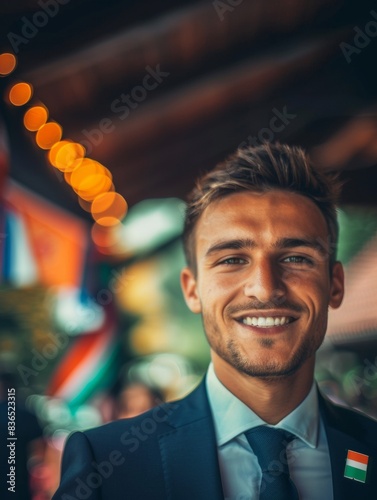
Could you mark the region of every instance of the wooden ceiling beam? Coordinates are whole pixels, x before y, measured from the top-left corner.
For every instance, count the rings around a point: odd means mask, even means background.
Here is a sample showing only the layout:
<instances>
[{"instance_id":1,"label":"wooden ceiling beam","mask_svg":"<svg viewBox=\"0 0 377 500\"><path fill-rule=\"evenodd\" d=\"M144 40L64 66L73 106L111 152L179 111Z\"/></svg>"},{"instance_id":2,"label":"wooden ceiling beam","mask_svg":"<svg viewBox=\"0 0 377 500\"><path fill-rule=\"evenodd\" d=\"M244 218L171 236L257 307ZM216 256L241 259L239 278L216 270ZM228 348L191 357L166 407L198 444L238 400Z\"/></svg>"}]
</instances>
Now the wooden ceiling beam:
<instances>
[{"instance_id":1,"label":"wooden ceiling beam","mask_svg":"<svg viewBox=\"0 0 377 500\"><path fill-rule=\"evenodd\" d=\"M319 68L338 48L339 40L344 34L338 33L305 42L301 48L296 45L290 45L259 58L244 61L225 71L217 73L171 92L150 103L146 102L133 113L131 109L128 118L122 121L120 114L111 113L101 118L111 120L111 132L102 134L103 138L98 145L93 144L91 153L102 161L114 155L114 150L120 156L139 149L145 152L145 144L150 144L165 136L174 136L178 130L184 130L225 113L229 110L241 107L249 108L287 82L301 78ZM88 139L79 129L71 128L67 131L73 139L79 142ZM93 122L87 125L87 132L98 130L100 122Z\"/></svg>"},{"instance_id":2,"label":"wooden ceiling beam","mask_svg":"<svg viewBox=\"0 0 377 500\"><path fill-rule=\"evenodd\" d=\"M319 16L330 18L338 4L337 0L290 0L288 9L287 3L280 0L255 0L251 2L244 2L221 15L215 10L213 2L195 4L170 13L98 42L67 57L62 57L51 63L43 66L36 64L36 68L23 76L34 84L36 95L45 102L58 119L66 115L68 110L78 114L90 110L94 103L99 109L104 96L114 95L115 89L126 88L128 84L134 83L144 74L146 65L154 67L159 64L176 75L183 74L188 76L196 68L217 57L220 65L226 53L243 44L265 39L271 34L275 36L289 33L311 22Z\"/></svg>"}]
</instances>

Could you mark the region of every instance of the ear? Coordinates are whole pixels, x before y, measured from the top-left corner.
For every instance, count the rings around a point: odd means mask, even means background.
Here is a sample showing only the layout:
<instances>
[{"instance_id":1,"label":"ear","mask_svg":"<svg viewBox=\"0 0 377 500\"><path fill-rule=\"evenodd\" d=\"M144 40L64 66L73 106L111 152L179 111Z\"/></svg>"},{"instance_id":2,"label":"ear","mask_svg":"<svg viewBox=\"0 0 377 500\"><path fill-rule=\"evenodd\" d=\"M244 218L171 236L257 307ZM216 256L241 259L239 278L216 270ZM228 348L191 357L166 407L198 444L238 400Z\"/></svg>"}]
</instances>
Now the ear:
<instances>
[{"instance_id":1,"label":"ear","mask_svg":"<svg viewBox=\"0 0 377 500\"><path fill-rule=\"evenodd\" d=\"M198 293L197 288L197 281L193 273L190 268L186 267L181 271L181 285L184 297L187 305L192 312L197 314L201 312L201 304Z\"/></svg>"},{"instance_id":2,"label":"ear","mask_svg":"<svg viewBox=\"0 0 377 500\"><path fill-rule=\"evenodd\" d=\"M343 299L344 293L344 272L343 267L341 263L337 261L333 267L331 279L330 297L329 306L335 309L341 305Z\"/></svg>"}]
</instances>

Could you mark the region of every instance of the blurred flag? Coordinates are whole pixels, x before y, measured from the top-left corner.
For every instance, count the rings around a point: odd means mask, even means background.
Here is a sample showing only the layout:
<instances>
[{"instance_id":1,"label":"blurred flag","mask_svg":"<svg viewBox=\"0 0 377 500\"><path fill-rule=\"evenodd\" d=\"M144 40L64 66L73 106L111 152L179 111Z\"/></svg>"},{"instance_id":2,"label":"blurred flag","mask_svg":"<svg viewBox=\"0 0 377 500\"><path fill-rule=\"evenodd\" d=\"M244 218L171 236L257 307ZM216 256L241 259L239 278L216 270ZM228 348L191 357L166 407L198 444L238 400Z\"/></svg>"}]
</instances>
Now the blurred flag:
<instances>
[{"instance_id":1,"label":"blurred flag","mask_svg":"<svg viewBox=\"0 0 377 500\"><path fill-rule=\"evenodd\" d=\"M1 234L2 248L1 260L2 264L1 270L2 276L2 281L10 284L16 287L20 287L32 285L38 283L38 271L36 261L34 257L28 237L24 219L20 213L15 210L11 206L3 209Z\"/></svg>"},{"instance_id":2,"label":"blurred flag","mask_svg":"<svg viewBox=\"0 0 377 500\"><path fill-rule=\"evenodd\" d=\"M110 379L116 375L116 361L120 347L116 335L116 325L115 316L112 308L106 308L105 318L102 325L95 331L77 337L71 345L69 350L63 357L52 378L47 390L47 395L64 399L70 407L74 409L86 402L98 390L105 387Z\"/></svg>"},{"instance_id":3,"label":"blurred flag","mask_svg":"<svg viewBox=\"0 0 377 500\"><path fill-rule=\"evenodd\" d=\"M29 285L33 283L38 283L48 286L81 286L82 278L89 241L89 225L17 184L9 181L4 193L4 199L5 223L2 228L4 243L2 262L3 280L15 286Z\"/></svg>"}]
</instances>

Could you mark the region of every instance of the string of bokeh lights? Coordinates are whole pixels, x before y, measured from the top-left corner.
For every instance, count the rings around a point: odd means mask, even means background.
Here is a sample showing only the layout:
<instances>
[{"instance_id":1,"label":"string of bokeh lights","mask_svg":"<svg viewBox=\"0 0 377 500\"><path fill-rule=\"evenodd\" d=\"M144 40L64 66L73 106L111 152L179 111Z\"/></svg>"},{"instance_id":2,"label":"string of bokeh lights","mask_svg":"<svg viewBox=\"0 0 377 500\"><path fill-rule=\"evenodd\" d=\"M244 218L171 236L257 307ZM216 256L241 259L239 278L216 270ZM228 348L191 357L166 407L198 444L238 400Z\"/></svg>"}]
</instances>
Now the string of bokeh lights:
<instances>
[{"instance_id":1,"label":"string of bokeh lights","mask_svg":"<svg viewBox=\"0 0 377 500\"><path fill-rule=\"evenodd\" d=\"M92 238L98 249L103 253L110 254L115 243L114 239L115 229L120 225L128 210L128 205L123 196L116 192L111 173L104 165L86 156L86 150L80 143L67 139L63 139L63 129L60 124L49 118L49 109L42 103L32 103L33 89L31 84L24 81L10 84L5 97L10 104L19 107L28 105L23 120L24 127L30 132L34 132L36 145L46 152L48 161L51 165L62 173L66 182L78 196L78 202L83 209L91 214L94 221L91 231ZM0 58L0 76L9 76L15 69L18 61L13 53L1 53Z\"/></svg>"}]
</instances>

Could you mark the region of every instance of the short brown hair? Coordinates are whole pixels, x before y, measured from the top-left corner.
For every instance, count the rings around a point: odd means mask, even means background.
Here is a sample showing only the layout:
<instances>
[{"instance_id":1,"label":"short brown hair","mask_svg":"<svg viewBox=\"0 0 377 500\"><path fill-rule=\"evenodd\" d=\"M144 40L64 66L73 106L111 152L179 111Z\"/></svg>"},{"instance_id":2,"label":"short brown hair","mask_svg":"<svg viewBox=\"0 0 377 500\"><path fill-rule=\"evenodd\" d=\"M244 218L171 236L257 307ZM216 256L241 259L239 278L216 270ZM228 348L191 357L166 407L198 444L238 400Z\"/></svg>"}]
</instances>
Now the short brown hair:
<instances>
[{"instance_id":1,"label":"short brown hair","mask_svg":"<svg viewBox=\"0 0 377 500\"><path fill-rule=\"evenodd\" d=\"M240 148L214 169L199 179L195 187L189 196L186 211L183 238L184 249L187 262L190 268L196 272L195 245L194 233L197 222L204 211L211 203L232 194L243 191L265 192L274 189L280 189L300 194L309 198L315 203L325 217L329 229L330 269L335 261L339 230L337 219L336 206L341 186L336 173L332 172L324 172L314 168L303 148L281 144L265 144L257 147Z\"/></svg>"}]
</instances>

